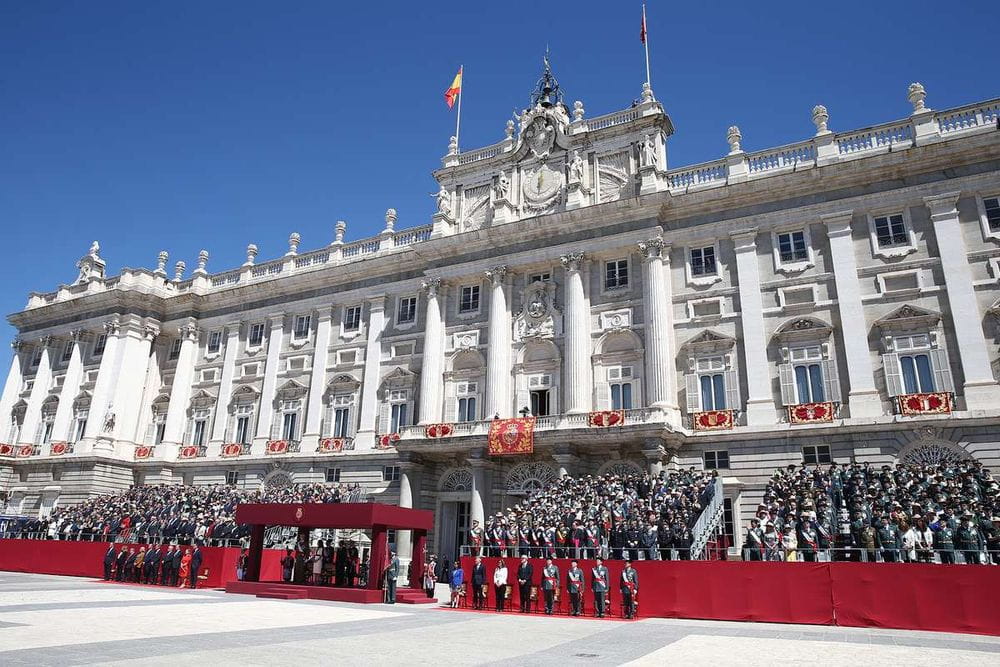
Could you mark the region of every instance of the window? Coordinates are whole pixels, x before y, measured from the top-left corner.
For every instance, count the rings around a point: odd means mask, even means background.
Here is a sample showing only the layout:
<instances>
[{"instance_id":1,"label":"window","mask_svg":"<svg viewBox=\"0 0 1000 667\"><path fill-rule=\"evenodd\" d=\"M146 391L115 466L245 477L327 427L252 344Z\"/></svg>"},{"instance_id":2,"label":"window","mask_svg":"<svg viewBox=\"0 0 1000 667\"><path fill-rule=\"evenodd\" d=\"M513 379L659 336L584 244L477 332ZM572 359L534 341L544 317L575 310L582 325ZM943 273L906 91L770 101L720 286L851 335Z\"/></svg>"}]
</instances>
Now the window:
<instances>
[{"instance_id":1,"label":"window","mask_svg":"<svg viewBox=\"0 0 1000 667\"><path fill-rule=\"evenodd\" d=\"M43 428L42 439L41 444L48 444L51 440L54 425L53 418L54 420L54 415L50 418L47 417L43 424Z\"/></svg>"},{"instance_id":2,"label":"window","mask_svg":"<svg viewBox=\"0 0 1000 667\"><path fill-rule=\"evenodd\" d=\"M809 258L804 231L782 232L777 235L779 256L781 263L787 263L809 260Z\"/></svg>"},{"instance_id":3,"label":"window","mask_svg":"<svg viewBox=\"0 0 1000 667\"><path fill-rule=\"evenodd\" d=\"M931 360L931 343L929 334L914 334L894 337L894 348L899 355L900 372L902 376L903 392L907 394L935 391L933 367Z\"/></svg>"},{"instance_id":4,"label":"window","mask_svg":"<svg viewBox=\"0 0 1000 667\"><path fill-rule=\"evenodd\" d=\"M199 447L204 445L207 432L209 413L209 409L201 409L194 411L190 444Z\"/></svg>"},{"instance_id":5,"label":"window","mask_svg":"<svg viewBox=\"0 0 1000 667\"><path fill-rule=\"evenodd\" d=\"M82 410L77 412L75 419L73 434L73 442L79 442L83 438L85 433L89 411L85 410Z\"/></svg>"},{"instance_id":6,"label":"window","mask_svg":"<svg viewBox=\"0 0 1000 667\"><path fill-rule=\"evenodd\" d=\"M242 445L250 444L251 436L251 420L253 413L253 405L238 405L236 409L235 442Z\"/></svg>"},{"instance_id":7,"label":"window","mask_svg":"<svg viewBox=\"0 0 1000 667\"><path fill-rule=\"evenodd\" d=\"M306 357L292 357L287 359L286 363L286 367L288 371L295 371L304 370L306 361Z\"/></svg>"},{"instance_id":8,"label":"window","mask_svg":"<svg viewBox=\"0 0 1000 667\"><path fill-rule=\"evenodd\" d=\"M249 327L248 344L252 347L258 347L262 345L263 341L265 328L263 323L254 323Z\"/></svg>"},{"instance_id":9,"label":"window","mask_svg":"<svg viewBox=\"0 0 1000 667\"><path fill-rule=\"evenodd\" d=\"M794 348L789 351L793 366L798 404L826 401L821 361L823 357L821 347L817 346Z\"/></svg>"},{"instance_id":10,"label":"window","mask_svg":"<svg viewBox=\"0 0 1000 667\"><path fill-rule=\"evenodd\" d=\"M829 445L812 445L803 447L803 464L828 464L832 462Z\"/></svg>"},{"instance_id":11,"label":"window","mask_svg":"<svg viewBox=\"0 0 1000 667\"><path fill-rule=\"evenodd\" d=\"M535 390L530 391L531 411L532 415L537 417L542 416L548 416L550 413L550 391L547 389Z\"/></svg>"},{"instance_id":12,"label":"window","mask_svg":"<svg viewBox=\"0 0 1000 667\"><path fill-rule=\"evenodd\" d=\"M1000 197L991 197L983 199L983 204L987 225L990 231L996 232L1000 230Z\"/></svg>"},{"instance_id":13,"label":"window","mask_svg":"<svg viewBox=\"0 0 1000 667\"><path fill-rule=\"evenodd\" d=\"M311 320L311 316L307 315L296 316L293 337L296 339L308 338Z\"/></svg>"},{"instance_id":14,"label":"window","mask_svg":"<svg viewBox=\"0 0 1000 667\"><path fill-rule=\"evenodd\" d=\"M31 366L34 367L39 366L44 349L43 345L39 345L35 347L31 362Z\"/></svg>"},{"instance_id":15,"label":"window","mask_svg":"<svg viewBox=\"0 0 1000 667\"><path fill-rule=\"evenodd\" d=\"M343 326L345 332L356 332L360 329L361 311L361 306L351 306L346 308L345 307Z\"/></svg>"},{"instance_id":16,"label":"window","mask_svg":"<svg viewBox=\"0 0 1000 667\"><path fill-rule=\"evenodd\" d=\"M697 365L701 402L701 411L726 410L725 363L724 357L708 357L699 359Z\"/></svg>"},{"instance_id":17,"label":"window","mask_svg":"<svg viewBox=\"0 0 1000 667\"><path fill-rule=\"evenodd\" d=\"M155 429L154 434L154 445L158 445L164 440L166 423L166 411L164 410L154 414L153 421Z\"/></svg>"},{"instance_id":18,"label":"window","mask_svg":"<svg viewBox=\"0 0 1000 667\"><path fill-rule=\"evenodd\" d=\"M397 324L407 324L415 322L417 305L417 298L413 296L399 298L396 320Z\"/></svg>"},{"instance_id":19,"label":"window","mask_svg":"<svg viewBox=\"0 0 1000 667\"><path fill-rule=\"evenodd\" d=\"M290 441L294 441L297 440L298 411L289 411L283 413L282 420L282 439Z\"/></svg>"},{"instance_id":20,"label":"window","mask_svg":"<svg viewBox=\"0 0 1000 667\"><path fill-rule=\"evenodd\" d=\"M392 346L392 357L397 357L412 356L414 352L414 343L411 342L398 344Z\"/></svg>"},{"instance_id":21,"label":"window","mask_svg":"<svg viewBox=\"0 0 1000 667\"><path fill-rule=\"evenodd\" d=\"M237 486L239 479L239 472L234 470L226 471L226 485L231 486Z\"/></svg>"},{"instance_id":22,"label":"window","mask_svg":"<svg viewBox=\"0 0 1000 667\"><path fill-rule=\"evenodd\" d=\"M181 347L182 342L179 338L173 340L170 347L168 355L168 360L176 360L179 358Z\"/></svg>"},{"instance_id":23,"label":"window","mask_svg":"<svg viewBox=\"0 0 1000 667\"><path fill-rule=\"evenodd\" d=\"M341 472L340 468L327 468L325 472L325 481L328 483L339 483L341 476Z\"/></svg>"},{"instance_id":24,"label":"window","mask_svg":"<svg viewBox=\"0 0 1000 667\"><path fill-rule=\"evenodd\" d=\"M879 247L892 247L911 244L902 213L891 215L874 217L874 224L877 243Z\"/></svg>"},{"instance_id":25,"label":"window","mask_svg":"<svg viewBox=\"0 0 1000 667\"><path fill-rule=\"evenodd\" d=\"M220 331L214 331L209 334L207 350L209 354L216 354L221 350L222 332Z\"/></svg>"},{"instance_id":26,"label":"window","mask_svg":"<svg viewBox=\"0 0 1000 667\"><path fill-rule=\"evenodd\" d=\"M216 369L205 369L202 372L201 382L206 383L210 383L215 382L217 373Z\"/></svg>"},{"instance_id":27,"label":"window","mask_svg":"<svg viewBox=\"0 0 1000 667\"><path fill-rule=\"evenodd\" d=\"M539 273L533 274L529 277L528 283L530 284L536 282L548 282L551 278L551 274L548 272Z\"/></svg>"},{"instance_id":28,"label":"window","mask_svg":"<svg viewBox=\"0 0 1000 667\"><path fill-rule=\"evenodd\" d=\"M62 352L61 359L63 363L69 362L72 358L73 348L75 344L74 341L71 340L66 342Z\"/></svg>"},{"instance_id":29,"label":"window","mask_svg":"<svg viewBox=\"0 0 1000 667\"><path fill-rule=\"evenodd\" d=\"M717 450L715 451L708 451L704 452L704 467L706 470L725 469L729 469L729 458L727 450Z\"/></svg>"},{"instance_id":30,"label":"window","mask_svg":"<svg viewBox=\"0 0 1000 667\"><path fill-rule=\"evenodd\" d=\"M693 248L690 250L691 272L692 276L697 277L715 275L717 274L717 266L714 245L702 248Z\"/></svg>"},{"instance_id":31,"label":"window","mask_svg":"<svg viewBox=\"0 0 1000 667\"><path fill-rule=\"evenodd\" d=\"M478 418L476 393L478 389L477 383L471 382L461 382L457 384L458 406L457 422L469 422L476 421Z\"/></svg>"},{"instance_id":32,"label":"window","mask_svg":"<svg viewBox=\"0 0 1000 667\"><path fill-rule=\"evenodd\" d=\"M632 409L633 405L632 396L632 384L630 380L632 377L632 367L627 366L623 367L613 367L608 369L608 378L610 387L611 405L611 409L616 410L625 410Z\"/></svg>"},{"instance_id":33,"label":"window","mask_svg":"<svg viewBox=\"0 0 1000 667\"><path fill-rule=\"evenodd\" d=\"M258 364L247 364L242 367L242 375L245 377L252 377L257 375L258 371Z\"/></svg>"},{"instance_id":34,"label":"window","mask_svg":"<svg viewBox=\"0 0 1000 667\"><path fill-rule=\"evenodd\" d=\"M477 284L472 286L463 286L461 289L461 295L459 309L459 313L469 313L478 311L480 304L480 288Z\"/></svg>"},{"instance_id":35,"label":"window","mask_svg":"<svg viewBox=\"0 0 1000 667\"><path fill-rule=\"evenodd\" d=\"M93 352L93 356L101 356L105 350L107 338L106 334L99 334L95 341Z\"/></svg>"},{"instance_id":36,"label":"window","mask_svg":"<svg viewBox=\"0 0 1000 667\"><path fill-rule=\"evenodd\" d=\"M400 470L399 466L383 466L383 481L388 482L398 481L400 478Z\"/></svg>"},{"instance_id":37,"label":"window","mask_svg":"<svg viewBox=\"0 0 1000 667\"><path fill-rule=\"evenodd\" d=\"M357 359L357 350L342 350L338 352L338 364L346 365L355 363Z\"/></svg>"},{"instance_id":38,"label":"window","mask_svg":"<svg viewBox=\"0 0 1000 667\"><path fill-rule=\"evenodd\" d=\"M625 259L606 262L605 267L605 289L618 289L628 287L628 261Z\"/></svg>"},{"instance_id":39,"label":"window","mask_svg":"<svg viewBox=\"0 0 1000 667\"><path fill-rule=\"evenodd\" d=\"M349 433L350 423L350 407L353 402L353 395L341 395L335 397L333 401L334 408L333 417L333 437L342 438L347 437Z\"/></svg>"},{"instance_id":40,"label":"window","mask_svg":"<svg viewBox=\"0 0 1000 667\"><path fill-rule=\"evenodd\" d=\"M390 390L389 400L391 405L390 412L390 433L398 433L402 427L409 425L408 403L406 402L408 397L406 390Z\"/></svg>"}]
</instances>

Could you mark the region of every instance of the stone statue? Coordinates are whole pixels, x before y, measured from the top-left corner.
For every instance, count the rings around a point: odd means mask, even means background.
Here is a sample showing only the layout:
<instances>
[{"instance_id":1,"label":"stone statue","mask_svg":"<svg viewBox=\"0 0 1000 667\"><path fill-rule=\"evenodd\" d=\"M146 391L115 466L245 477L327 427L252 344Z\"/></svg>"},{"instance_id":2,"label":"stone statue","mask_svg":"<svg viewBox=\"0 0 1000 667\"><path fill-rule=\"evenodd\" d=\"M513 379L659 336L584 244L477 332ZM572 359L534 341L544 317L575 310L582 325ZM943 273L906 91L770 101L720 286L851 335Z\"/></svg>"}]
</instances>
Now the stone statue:
<instances>
[{"instance_id":1,"label":"stone statue","mask_svg":"<svg viewBox=\"0 0 1000 667\"><path fill-rule=\"evenodd\" d=\"M452 202L450 192L442 186L436 195L438 213L449 218L452 216Z\"/></svg>"},{"instance_id":2,"label":"stone statue","mask_svg":"<svg viewBox=\"0 0 1000 667\"><path fill-rule=\"evenodd\" d=\"M644 166L658 167L659 157L656 142L653 135L647 134L644 138L642 149L643 162Z\"/></svg>"},{"instance_id":3,"label":"stone statue","mask_svg":"<svg viewBox=\"0 0 1000 667\"><path fill-rule=\"evenodd\" d=\"M579 150L574 150L572 160L571 158L569 173L569 183L582 183L584 176L584 162L579 153Z\"/></svg>"},{"instance_id":4,"label":"stone statue","mask_svg":"<svg viewBox=\"0 0 1000 667\"><path fill-rule=\"evenodd\" d=\"M495 188L494 197L495 201L507 200L509 192L509 182L504 171L501 170L498 175L497 183Z\"/></svg>"},{"instance_id":5,"label":"stone statue","mask_svg":"<svg viewBox=\"0 0 1000 667\"><path fill-rule=\"evenodd\" d=\"M104 419L103 430L104 433L111 433L115 426L115 413L109 409L106 414Z\"/></svg>"},{"instance_id":6,"label":"stone statue","mask_svg":"<svg viewBox=\"0 0 1000 667\"><path fill-rule=\"evenodd\" d=\"M94 257L98 256L100 248L99 242L95 240L91 245L90 249L88 254Z\"/></svg>"}]
</instances>

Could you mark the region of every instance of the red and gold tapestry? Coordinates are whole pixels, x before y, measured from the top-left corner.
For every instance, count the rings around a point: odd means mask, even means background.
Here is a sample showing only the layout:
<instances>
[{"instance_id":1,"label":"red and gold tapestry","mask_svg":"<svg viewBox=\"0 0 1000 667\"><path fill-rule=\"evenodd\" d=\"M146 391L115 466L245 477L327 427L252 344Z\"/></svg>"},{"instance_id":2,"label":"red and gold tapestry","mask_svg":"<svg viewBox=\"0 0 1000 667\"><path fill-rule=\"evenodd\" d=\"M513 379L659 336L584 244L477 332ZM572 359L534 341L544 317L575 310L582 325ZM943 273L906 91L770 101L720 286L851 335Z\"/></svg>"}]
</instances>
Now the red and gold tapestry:
<instances>
[{"instance_id":1,"label":"red and gold tapestry","mask_svg":"<svg viewBox=\"0 0 1000 667\"><path fill-rule=\"evenodd\" d=\"M35 447L32 445L18 445L16 452L17 457L32 457L35 453Z\"/></svg>"},{"instance_id":2,"label":"red and gold tapestry","mask_svg":"<svg viewBox=\"0 0 1000 667\"><path fill-rule=\"evenodd\" d=\"M285 454L288 450L288 440L271 440L266 443L265 453L270 455L277 454Z\"/></svg>"},{"instance_id":3,"label":"red and gold tapestry","mask_svg":"<svg viewBox=\"0 0 1000 667\"><path fill-rule=\"evenodd\" d=\"M906 415L937 414L947 414L952 412L951 395L946 392L935 392L933 393L919 393L902 395L898 397L901 414Z\"/></svg>"},{"instance_id":4,"label":"red and gold tapestry","mask_svg":"<svg viewBox=\"0 0 1000 667\"><path fill-rule=\"evenodd\" d=\"M732 429L734 425L734 416L732 410L714 410L695 413L693 417L693 430L725 430Z\"/></svg>"},{"instance_id":5,"label":"red and gold tapestry","mask_svg":"<svg viewBox=\"0 0 1000 667\"><path fill-rule=\"evenodd\" d=\"M236 457L240 456L243 450L243 446L239 443L229 443L223 445L220 451L220 456L226 458Z\"/></svg>"},{"instance_id":6,"label":"red and gold tapestry","mask_svg":"<svg viewBox=\"0 0 1000 667\"><path fill-rule=\"evenodd\" d=\"M320 440L317 451L323 453L337 453L343 451L345 442L343 438L324 438Z\"/></svg>"},{"instance_id":7,"label":"red and gold tapestry","mask_svg":"<svg viewBox=\"0 0 1000 667\"><path fill-rule=\"evenodd\" d=\"M834 417L834 412L833 403L829 402L820 402L816 403L808 403L788 406L789 422L793 424L818 423L832 422Z\"/></svg>"},{"instance_id":8,"label":"red and gold tapestry","mask_svg":"<svg viewBox=\"0 0 1000 667\"><path fill-rule=\"evenodd\" d=\"M603 411L590 412L588 416L588 425L592 427L603 427L620 426L624 424L625 418L625 414L624 410L607 410Z\"/></svg>"},{"instance_id":9,"label":"red and gold tapestry","mask_svg":"<svg viewBox=\"0 0 1000 667\"><path fill-rule=\"evenodd\" d=\"M400 440L400 435L397 433L389 433L391 434L382 435L378 437L376 444L376 449L386 449L391 447Z\"/></svg>"},{"instance_id":10,"label":"red and gold tapestry","mask_svg":"<svg viewBox=\"0 0 1000 667\"><path fill-rule=\"evenodd\" d=\"M434 424L428 425L425 429L426 438L438 438L450 436L454 430L452 424L444 423L439 424Z\"/></svg>"},{"instance_id":11,"label":"red and gold tapestry","mask_svg":"<svg viewBox=\"0 0 1000 667\"><path fill-rule=\"evenodd\" d=\"M524 418L496 419L491 422L488 438L488 454L495 455L529 454L533 452L533 436L536 420L533 416Z\"/></svg>"},{"instance_id":12,"label":"red and gold tapestry","mask_svg":"<svg viewBox=\"0 0 1000 667\"><path fill-rule=\"evenodd\" d=\"M181 447L178 453L178 458L183 459L192 459L198 457L199 449L198 447L191 445Z\"/></svg>"},{"instance_id":13,"label":"red and gold tapestry","mask_svg":"<svg viewBox=\"0 0 1000 667\"><path fill-rule=\"evenodd\" d=\"M0 456L13 456L14 453L14 449L12 445L5 443L0 443Z\"/></svg>"},{"instance_id":14,"label":"red and gold tapestry","mask_svg":"<svg viewBox=\"0 0 1000 667\"><path fill-rule=\"evenodd\" d=\"M66 454L69 448L68 443L64 442L53 442L50 446L50 456L60 456Z\"/></svg>"},{"instance_id":15,"label":"red and gold tapestry","mask_svg":"<svg viewBox=\"0 0 1000 667\"><path fill-rule=\"evenodd\" d=\"M135 459L140 460L149 458L152 456L154 449L152 446L140 445L135 447L134 455Z\"/></svg>"}]
</instances>

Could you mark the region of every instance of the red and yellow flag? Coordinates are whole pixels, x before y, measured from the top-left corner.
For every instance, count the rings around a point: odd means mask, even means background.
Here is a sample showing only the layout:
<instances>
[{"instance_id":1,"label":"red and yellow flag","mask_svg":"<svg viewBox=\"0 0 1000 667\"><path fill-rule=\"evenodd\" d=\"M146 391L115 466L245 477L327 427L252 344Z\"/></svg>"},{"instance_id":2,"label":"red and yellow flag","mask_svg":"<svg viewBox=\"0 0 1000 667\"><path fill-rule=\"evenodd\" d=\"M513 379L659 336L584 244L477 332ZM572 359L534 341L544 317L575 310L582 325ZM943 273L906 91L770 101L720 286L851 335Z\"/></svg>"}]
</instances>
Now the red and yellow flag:
<instances>
[{"instance_id":1,"label":"red and yellow flag","mask_svg":"<svg viewBox=\"0 0 1000 667\"><path fill-rule=\"evenodd\" d=\"M496 419L491 421L488 436L488 455L496 455L529 454L533 453L533 433L536 421L535 417L524 417L526 418Z\"/></svg>"},{"instance_id":2,"label":"red and yellow flag","mask_svg":"<svg viewBox=\"0 0 1000 667\"><path fill-rule=\"evenodd\" d=\"M444 93L444 97L449 109L453 107L456 100L460 93L462 84L462 69L461 66L451 85Z\"/></svg>"}]
</instances>

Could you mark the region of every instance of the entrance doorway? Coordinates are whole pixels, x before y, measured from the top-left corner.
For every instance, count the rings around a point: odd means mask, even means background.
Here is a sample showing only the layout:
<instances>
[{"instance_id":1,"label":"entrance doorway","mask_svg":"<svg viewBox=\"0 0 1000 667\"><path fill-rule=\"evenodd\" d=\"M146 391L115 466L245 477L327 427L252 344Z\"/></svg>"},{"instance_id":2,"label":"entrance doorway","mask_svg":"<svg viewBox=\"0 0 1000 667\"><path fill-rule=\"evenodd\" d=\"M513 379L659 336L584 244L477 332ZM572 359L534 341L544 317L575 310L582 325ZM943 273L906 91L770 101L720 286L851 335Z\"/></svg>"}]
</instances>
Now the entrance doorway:
<instances>
[{"instance_id":1,"label":"entrance doorway","mask_svg":"<svg viewBox=\"0 0 1000 667\"><path fill-rule=\"evenodd\" d=\"M440 518L439 559L447 558L453 562L460 554L460 547L469 543L470 514L470 502L442 502Z\"/></svg>"}]
</instances>

